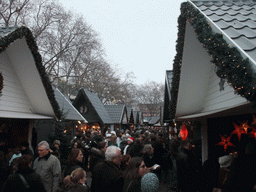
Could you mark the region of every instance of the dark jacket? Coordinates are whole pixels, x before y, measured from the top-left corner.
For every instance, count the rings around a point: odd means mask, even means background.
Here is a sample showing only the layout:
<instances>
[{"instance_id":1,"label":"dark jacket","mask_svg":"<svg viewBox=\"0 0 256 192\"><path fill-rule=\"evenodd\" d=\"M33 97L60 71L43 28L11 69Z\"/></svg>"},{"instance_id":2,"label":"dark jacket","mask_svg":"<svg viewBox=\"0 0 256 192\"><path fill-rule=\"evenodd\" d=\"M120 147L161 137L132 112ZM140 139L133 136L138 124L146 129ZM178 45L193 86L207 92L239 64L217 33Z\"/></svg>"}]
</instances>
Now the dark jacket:
<instances>
[{"instance_id":1,"label":"dark jacket","mask_svg":"<svg viewBox=\"0 0 256 192\"><path fill-rule=\"evenodd\" d=\"M98 163L95 167L92 173L92 179L91 188L91 192L103 192L101 191L108 192L122 192L124 180L123 179L122 174L118 166L109 161L105 161Z\"/></svg>"},{"instance_id":2,"label":"dark jacket","mask_svg":"<svg viewBox=\"0 0 256 192\"><path fill-rule=\"evenodd\" d=\"M141 157L143 160L146 166L149 168L156 164L157 164L155 158L155 157L152 153L152 156L151 156L147 154L143 154Z\"/></svg>"},{"instance_id":3,"label":"dark jacket","mask_svg":"<svg viewBox=\"0 0 256 192\"><path fill-rule=\"evenodd\" d=\"M69 176L67 175L71 175L71 174L75 169L79 168L83 168L83 164L81 162L77 161L78 162L68 165L67 166L64 171L64 177Z\"/></svg>"},{"instance_id":4,"label":"dark jacket","mask_svg":"<svg viewBox=\"0 0 256 192\"><path fill-rule=\"evenodd\" d=\"M199 174L200 167L200 163L199 161L193 153L192 151L189 151L183 148L180 148L177 159L177 168L178 184L179 188L183 191L186 191L191 192L196 191L199 189L200 181L200 172Z\"/></svg>"},{"instance_id":5,"label":"dark jacket","mask_svg":"<svg viewBox=\"0 0 256 192\"><path fill-rule=\"evenodd\" d=\"M94 147L91 148L90 163L90 170L92 173L93 169L97 163L104 161L105 157L105 155L103 151Z\"/></svg>"},{"instance_id":6,"label":"dark jacket","mask_svg":"<svg viewBox=\"0 0 256 192\"><path fill-rule=\"evenodd\" d=\"M227 192L236 191L251 192L256 182L256 164L255 166L256 158L256 154L249 154L247 155L242 155L235 159L232 165L231 164L231 169L230 173L227 178L226 182L224 186L224 191Z\"/></svg>"},{"instance_id":7,"label":"dark jacket","mask_svg":"<svg viewBox=\"0 0 256 192\"><path fill-rule=\"evenodd\" d=\"M69 189L63 189L62 192L89 192L89 187L85 185L80 184L76 184L74 185L73 185L69 187L67 188Z\"/></svg>"},{"instance_id":8,"label":"dark jacket","mask_svg":"<svg viewBox=\"0 0 256 192\"><path fill-rule=\"evenodd\" d=\"M128 153L133 159L133 157L137 157L141 156L141 152L143 148L143 145L142 144L138 142L135 142L131 145L130 145L127 151L127 155Z\"/></svg>"},{"instance_id":9,"label":"dark jacket","mask_svg":"<svg viewBox=\"0 0 256 192\"><path fill-rule=\"evenodd\" d=\"M124 182L123 192L141 192L141 179L125 179Z\"/></svg>"},{"instance_id":10,"label":"dark jacket","mask_svg":"<svg viewBox=\"0 0 256 192\"><path fill-rule=\"evenodd\" d=\"M40 175L36 174L34 170L32 168L28 168L26 169L17 171L15 174L11 174L8 178L2 190L2 192L41 192L45 192L46 190L42 182ZM22 181L18 175L19 172L25 179L29 185L30 186L29 189L25 188L25 186Z\"/></svg>"},{"instance_id":11,"label":"dark jacket","mask_svg":"<svg viewBox=\"0 0 256 192\"><path fill-rule=\"evenodd\" d=\"M218 177L219 173L220 165L218 161L218 157L212 157L214 158L210 158L205 161L202 168L202 184L201 191L204 192L212 192L214 187L216 187L218 184Z\"/></svg>"},{"instance_id":12,"label":"dark jacket","mask_svg":"<svg viewBox=\"0 0 256 192\"><path fill-rule=\"evenodd\" d=\"M55 156L60 160L61 154L60 155L60 150L58 149L54 146L53 145L51 154Z\"/></svg>"}]
</instances>

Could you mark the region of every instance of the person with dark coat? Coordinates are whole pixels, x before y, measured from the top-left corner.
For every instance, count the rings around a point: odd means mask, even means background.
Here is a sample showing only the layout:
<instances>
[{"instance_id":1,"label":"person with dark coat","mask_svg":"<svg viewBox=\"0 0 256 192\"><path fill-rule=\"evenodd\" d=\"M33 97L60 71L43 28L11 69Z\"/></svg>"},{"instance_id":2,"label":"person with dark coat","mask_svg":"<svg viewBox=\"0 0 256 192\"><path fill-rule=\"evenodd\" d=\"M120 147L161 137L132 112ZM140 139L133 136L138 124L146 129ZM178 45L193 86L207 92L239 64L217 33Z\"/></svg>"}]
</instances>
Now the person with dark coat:
<instances>
[{"instance_id":1,"label":"person with dark coat","mask_svg":"<svg viewBox=\"0 0 256 192\"><path fill-rule=\"evenodd\" d=\"M178 186L177 169L177 157L179 149L180 143L178 135L178 133L175 133L171 139L170 141L169 148L170 155L172 162L172 168L170 172L170 177L171 177L169 185L169 189L170 187L172 191L176 191L178 190Z\"/></svg>"},{"instance_id":2,"label":"person with dark coat","mask_svg":"<svg viewBox=\"0 0 256 192\"><path fill-rule=\"evenodd\" d=\"M128 154L132 157L139 157L141 156L141 152L143 148L143 146L139 138L136 137L134 140L133 144L129 146L129 148L127 150L127 154Z\"/></svg>"},{"instance_id":3,"label":"person with dark coat","mask_svg":"<svg viewBox=\"0 0 256 192\"><path fill-rule=\"evenodd\" d=\"M51 154L54 155L60 160L61 156L60 149L60 141L59 140L55 140L53 143L53 145L51 149Z\"/></svg>"},{"instance_id":4,"label":"person with dark coat","mask_svg":"<svg viewBox=\"0 0 256 192\"><path fill-rule=\"evenodd\" d=\"M107 147L107 142L103 141L99 143L98 142L98 146L97 148L93 147L91 148L90 161L90 171L92 172L96 164L100 162L104 161L105 157L105 153L108 146Z\"/></svg>"},{"instance_id":5,"label":"person with dark coat","mask_svg":"<svg viewBox=\"0 0 256 192\"><path fill-rule=\"evenodd\" d=\"M5 155L3 151L0 151L0 174L1 172L0 177L0 192L2 188L7 179L11 172L10 168L6 159Z\"/></svg>"},{"instance_id":6,"label":"person with dark coat","mask_svg":"<svg viewBox=\"0 0 256 192\"><path fill-rule=\"evenodd\" d=\"M34 155L32 151L29 147L29 143L25 141L23 142L22 142L20 146L21 146L21 154L24 155L31 155L32 157L32 159L34 159Z\"/></svg>"},{"instance_id":7,"label":"person with dark coat","mask_svg":"<svg viewBox=\"0 0 256 192\"><path fill-rule=\"evenodd\" d=\"M70 153L68 157L67 164L67 165L64 171L64 177L66 177L66 176L71 174L72 172L73 171L78 168L83 168L83 154L81 149L77 148L73 148Z\"/></svg>"},{"instance_id":8,"label":"person with dark coat","mask_svg":"<svg viewBox=\"0 0 256 192\"><path fill-rule=\"evenodd\" d=\"M117 143L117 136L113 134L112 134L110 138L110 141L108 142L108 146L113 146L111 145L118 146Z\"/></svg>"},{"instance_id":9,"label":"person with dark coat","mask_svg":"<svg viewBox=\"0 0 256 192\"><path fill-rule=\"evenodd\" d=\"M202 183L200 192L213 192L213 189L216 185L217 187L219 171L220 169L219 158L224 152L217 147L216 147L212 149L212 152L208 159L203 163L202 170Z\"/></svg>"},{"instance_id":10,"label":"person with dark coat","mask_svg":"<svg viewBox=\"0 0 256 192\"><path fill-rule=\"evenodd\" d=\"M105 155L105 159L104 161L97 164L93 170L92 174L91 191L92 192L103 192L101 191L108 192L122 192L123 186L123 180L122 173L119 167L121 162L122 157L120 148L119 148L115 146L111 146L107 148Z\"/></svg>"},{"instance_id":11,"label":"person with dark coat","mask_svg":"<svg viewBox=\"0 0 256 192\"><path fill-rule=\"evenodd\" d=\"M31 167L32 163L32 157L29 155L24 155L20 157L19 157L17 161L18 165L18 171L15 173L10 175L7 180L2 190L2 192L22 192L26 191L31 192L46 192L46 190L43 183L42 182L41 176L34 171ZM26 181L28 185L27 188L19 175L22 175Z\"/></svg>"},{"instance_id":12,"label":"person with dark coat","mask_svg":"<svg viewBox=\"0 0 256 192\"><path fill-rule=\"evenodd\" d=\"M120 166L121 171L124 172L128 166L131 159L131 157L128 153L127 155L122 155L122 158Z\"/></svg>"},{"instance_id":13,"label":"person with dark coat","mask_svg":"<svg viewBox=\"0 0 256 192\"><path fill-rule=\"evenodd\" d=\"M131 159L127 168L124 173L124 181L123 192L141 192L141 179L145 174L149 172L149 171L144 162L142 158L138 157L135 157Z\"/></svg>"},{"instance_id":14,"label":"person with dark coat","mask_svg":"<svg viewBox=\"0 0 256 192\"><path fill-rule=\"evenodd\" d=\"M151 144L147 144L145 145L144 146L144 147L141 153L141 156L147 167L150 169L156 164L156 161L153 154L154 154L154 149Z\"/></svg>"},{"instance_id":15,"label":"person with dark coat","mask_svg":"<svg viewBox=\"0 0 256 192\"><path fill-rule=\"evenodd\" d=\"M256 146L255 141L249 141L245 148L245 152L243 154L239 154L237 158L236 158L231 166L230 170L230 174L228 174L228 176L224 185L224 192L231 192L236 191L251 192L253 189L255 192L256 176L256 163L255 165L256 159Z\"/></svg>"},{"instance_id":16,"label":"person with dark coat","mask_svg":"<svg viewBox=\"0 0 256 192\"><path fill-rule=\"evenodd\" d=\"M163 156L164 152L165 152L162 144L154 133L153 133L150 135L151 139L151 144L154 149L154 154L157 165L158 164L162 166L163 158Z\"/></svg>"},{"instance_id":17,"label":"person with dark coat","mask_svg":"<svg viewBox=\"0 0 256 192\"><path fill-rule=\"evenodd\" d=\"M129 154L128 153L129 147L131 147L133 145L134 139L133 137L129 137L127 140L127 145L125 147L123 151L123 155Z\"/></svg>"},{"instance_id":18,"label":"person with dark coat","mask_svg":"<svg viewBox=\"0 0 256 192\"><path fill-rule=\"evenodd\" d=\"M177 172L178 182L178 186L181 192L195 192L199 190L200 184L200 171L199 173L200 167L200 163L199 161L193 153L191 149L192 149L190 141L186 140L184 142L183 140L177 159Z\"/></svg>"}]
</instances>

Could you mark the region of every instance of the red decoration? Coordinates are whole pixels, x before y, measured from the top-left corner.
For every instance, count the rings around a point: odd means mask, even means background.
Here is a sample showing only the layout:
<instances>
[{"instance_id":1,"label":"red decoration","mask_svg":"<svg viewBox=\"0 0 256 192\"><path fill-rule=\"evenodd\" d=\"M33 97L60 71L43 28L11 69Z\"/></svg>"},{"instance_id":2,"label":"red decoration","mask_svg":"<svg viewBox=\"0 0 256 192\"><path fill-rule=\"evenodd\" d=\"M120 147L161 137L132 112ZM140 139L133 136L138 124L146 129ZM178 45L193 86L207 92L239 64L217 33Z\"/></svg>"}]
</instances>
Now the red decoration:
<instances>
[{"instance_id":1,"label":"red decoration","mask_svg":"<svg viewBox=\"0 0 256 192\"><path fill-rule=\"evenodd\" d=\"M253 121L251 124L252 125L256 125L256 116L253 114L252 113Z\"/></svg>"},{"instance_id":2,"label":"red decoration","mask_svg":"<svg viewBox=\"0 0 256 192\"><path fill-rule=\"evenodd\" d=\"M181 135L182 140L186 140L186 139L188 135L188 131L185 125L186 124L183 124L181 129L180 132L180 137Z\"/></svg>"},{"instance_id":3,"label":"red decoration","mask_svg":"<svg viewBox=\"0 0 256 192\"><path fill-rule=\"evenodd\" d=\"M254 128L252 128L252 130L249 134L255 138L256 140L256 129Z\"/></svg>"},{"instance_id":4,"label":"red decoration","mask_svg":"<svg viewBox=\"0 0 256 192\"><path fill-rule=\"evenodd\" d=\"M240 142L241 136L241 134L246 134L246 133L242 127L244 125L240 126L236 125L233 121L233 124L235 128L235 129L231 134L231 135L236 134L237 134L237 136Z\"/></svg>"},{"instance_id":5,"label":"red decoration","mask_svg":"<svg viewBox=\"0 0 256 192\"><path fill-rule=\"evenodd\" d=\"M229 145L230 146L235 146L230 142L231 138L230 136L226 138L224 136L220 135L220 136L222 140L222 141L217 144L218 145L223 145L224 149L224 151L226 151Z\"/></svg>"}]
</instances>

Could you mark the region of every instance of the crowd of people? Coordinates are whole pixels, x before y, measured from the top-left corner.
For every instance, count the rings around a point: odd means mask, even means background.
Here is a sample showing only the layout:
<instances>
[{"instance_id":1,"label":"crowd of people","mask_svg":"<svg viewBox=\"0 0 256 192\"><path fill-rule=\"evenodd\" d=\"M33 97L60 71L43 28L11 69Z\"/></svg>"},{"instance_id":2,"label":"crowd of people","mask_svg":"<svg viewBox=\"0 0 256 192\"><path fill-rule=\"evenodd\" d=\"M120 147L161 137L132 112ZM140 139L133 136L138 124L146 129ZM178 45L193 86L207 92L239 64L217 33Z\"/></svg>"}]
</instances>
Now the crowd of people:
<instances>
[{"instance_id":1,"label":"crowd of people","mask_svg":"<svg viewBox=\"0 0 256 192\"><path fill-rule=\"evenodd\" d=\"M0 151L1 186L2 192L36 191L56 192L60 191L67 192L154 192L160 191L160 185L164 183L168 186L169 191L192 192L203 192L207 191L216 192L222 191L226 192L239 190L240 191L252 191L256 182L256 166L252 163L256 161L255 142L250 142L246 145L244 153L238 155L237 153L228 151L221 154L216 152L215 156L209 159L202 164L201 160L195 155L193 144L190 140L181 141L176 132L170 139L167 131L163 129L156 130L148 129L142 129L135 132L125 131L112 131L108 130L103 135L100 131L88 132L78 135L70 143L69 154L67 158L63 157L60 148L61 142L57 140L50 144L46 141L41 141L37 147L36 153L33 153L27 142L22 142L19 147L14 147L6 152ZM89 184L87 181L87 175L91 174L91 180ZM245 179L241 181L241 176Z\"/></svg>"}]
</instances>

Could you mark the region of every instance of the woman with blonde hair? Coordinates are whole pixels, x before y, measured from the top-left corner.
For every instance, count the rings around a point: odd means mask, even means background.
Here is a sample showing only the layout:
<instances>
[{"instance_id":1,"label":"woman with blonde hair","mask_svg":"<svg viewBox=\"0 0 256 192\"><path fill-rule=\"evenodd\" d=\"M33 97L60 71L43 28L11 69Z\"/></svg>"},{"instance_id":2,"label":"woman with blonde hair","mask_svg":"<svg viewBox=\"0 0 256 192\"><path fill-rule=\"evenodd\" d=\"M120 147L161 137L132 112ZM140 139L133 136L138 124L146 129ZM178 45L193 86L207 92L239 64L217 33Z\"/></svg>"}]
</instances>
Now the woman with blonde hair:
<instances>
[{"instance_id":1,"label":"woman with blonde hair","mask_svg":"<svg viewBox=\"0 0 256 192\"><path fill-rule=\"evenodd\" d=\"M77 168L69 175L65 177L63 183L63 187L65 192L87 192L89 191L89 187L86 184L86 172L81 168Z\"/></svg>"}]
</instances>

